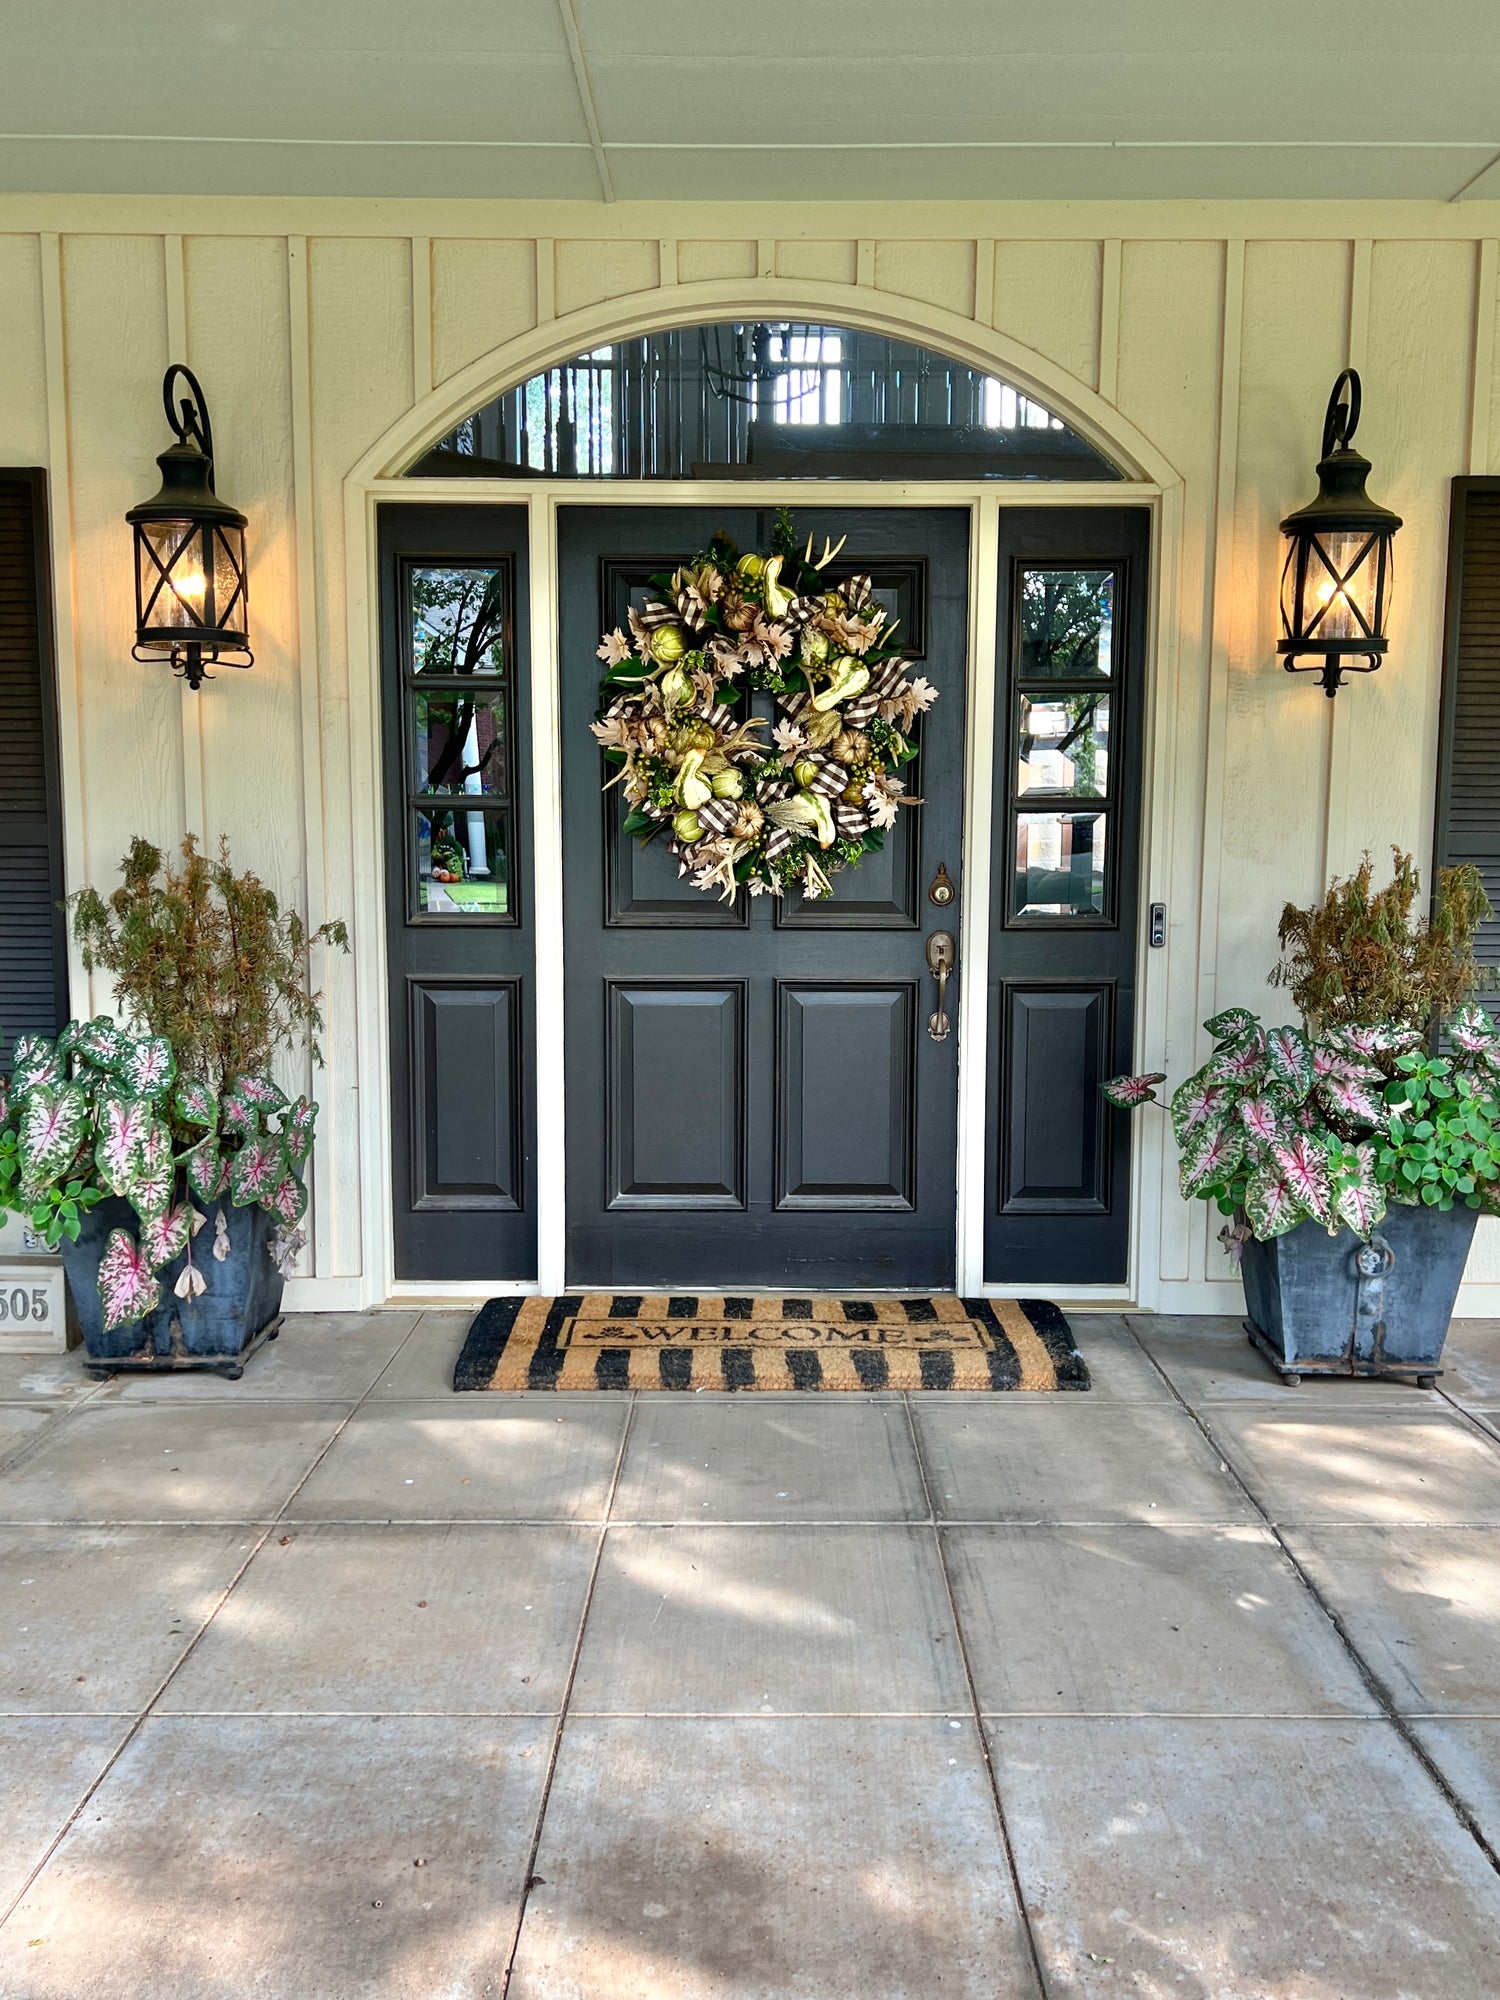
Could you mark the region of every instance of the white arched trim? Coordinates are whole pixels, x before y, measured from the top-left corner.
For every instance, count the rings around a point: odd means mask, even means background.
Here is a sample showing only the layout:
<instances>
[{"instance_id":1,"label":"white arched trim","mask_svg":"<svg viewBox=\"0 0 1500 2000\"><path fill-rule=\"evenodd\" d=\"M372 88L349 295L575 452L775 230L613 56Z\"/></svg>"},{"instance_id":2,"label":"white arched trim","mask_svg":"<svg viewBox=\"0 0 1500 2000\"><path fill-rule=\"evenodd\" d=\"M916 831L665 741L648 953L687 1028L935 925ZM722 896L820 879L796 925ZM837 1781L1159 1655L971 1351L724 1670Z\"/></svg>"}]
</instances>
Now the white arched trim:
<instances>
[{"instance_id":1,"label":"white arched trim","mask_svg":"<svg viewBox=\"0 0 1500 2000\"><path fill-rule=\"evenodd\" d=\"M1164 488L1177 484L1180 477L1162 452L1113 406L1073 375L1032 348L975 321L918 300L857 286L769 279L692 283L623 295L546 322L490 350L419 400L366 451L347 476L355 486L398 475L472 412L533 375L601 345L668 329L725 320L797 317L879 333L923 344L1030 393L1106 455L1127 476Z\"/></svg>"}]
</instances>

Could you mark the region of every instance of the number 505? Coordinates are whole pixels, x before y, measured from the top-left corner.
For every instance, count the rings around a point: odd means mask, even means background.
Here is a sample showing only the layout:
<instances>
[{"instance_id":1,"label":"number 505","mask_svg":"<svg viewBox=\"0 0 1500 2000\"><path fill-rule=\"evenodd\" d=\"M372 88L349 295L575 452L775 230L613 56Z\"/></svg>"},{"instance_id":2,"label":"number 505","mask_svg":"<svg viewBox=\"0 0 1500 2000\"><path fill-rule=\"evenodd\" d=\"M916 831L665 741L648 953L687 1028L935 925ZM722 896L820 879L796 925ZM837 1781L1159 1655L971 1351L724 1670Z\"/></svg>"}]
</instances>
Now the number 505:
<instances>
[{"instance_id":1,"label":"number 505","mask_svg":"<svg viewBox=\"0 0 1500 2000\"><path fill-rule=\"evenodd\" d=\"M29 1321L36 1323L44 1322L48 1317L48 1287L42 1286L28 1287L18 1285L7 1288L0 1285L0 1323Z\"/></svg>"}]
</instances>

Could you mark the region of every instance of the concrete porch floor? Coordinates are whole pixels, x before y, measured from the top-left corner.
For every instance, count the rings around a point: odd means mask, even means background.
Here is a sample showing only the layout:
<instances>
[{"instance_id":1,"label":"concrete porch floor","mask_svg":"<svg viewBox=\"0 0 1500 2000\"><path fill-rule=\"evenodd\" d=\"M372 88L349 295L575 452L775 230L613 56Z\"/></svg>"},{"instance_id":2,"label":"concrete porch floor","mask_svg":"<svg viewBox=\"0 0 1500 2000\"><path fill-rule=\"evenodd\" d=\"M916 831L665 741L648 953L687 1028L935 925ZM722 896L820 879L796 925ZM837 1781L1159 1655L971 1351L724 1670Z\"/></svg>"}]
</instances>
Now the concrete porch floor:
<instances>
[{"instance_id":1,"label":"concrete porch floor","mask_svg":"<svg viewBox=\"0 0 1500 2000\"><path fill-rule=\"evenodd\" d=\"M1460 1323L1438 1392L1350 1382L1280 1386L1230 1322L1079 1317L1096 1388L1089 1396L452 1397L447 1386L465 1315L426 1312L302 1318L233 1385L206 1378L93 1385L75 1358L0 1362L0 1992L10 2000L354 2000L911 2000L1140 1995L1212 2000L1492 2000L1500 1980L1500 1324Z\"/></svg>"}]
</instances>

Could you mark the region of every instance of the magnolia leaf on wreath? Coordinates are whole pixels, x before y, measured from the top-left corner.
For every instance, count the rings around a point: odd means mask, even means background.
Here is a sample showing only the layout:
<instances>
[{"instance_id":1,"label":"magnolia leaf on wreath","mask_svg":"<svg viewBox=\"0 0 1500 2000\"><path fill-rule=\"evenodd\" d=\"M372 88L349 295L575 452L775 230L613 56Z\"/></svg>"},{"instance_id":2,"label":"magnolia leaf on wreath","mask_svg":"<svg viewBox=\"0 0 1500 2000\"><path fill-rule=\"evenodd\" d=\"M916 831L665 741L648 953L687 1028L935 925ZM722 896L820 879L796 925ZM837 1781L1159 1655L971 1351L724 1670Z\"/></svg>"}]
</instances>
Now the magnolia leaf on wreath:
<instances>
[{"instance_id":1,"label":"magnolia leaf on wreath","mask_svg":"<svg viewBox=\"0 0 1500 2000\"><path fill-rule=\"evenodd\" d=\"M64 1083L55 1088L40 1083L32 1085L21 1105L18 1138L18 1160L23 1190L35 1193L65 1173L85 1136L90 1108L87 1093L76 1085Z\"/></svg>"},{"instance_id":2,"label":"magnolia leaf on wreath","mask_svg":"<svg viewBox=\"0 0 1500 2000\"><path fill-rule=\"evenodd\" d=\"M237 1206L256 1204L267 1205L269 1198L289 1174L289 1163L285 1146L278 1134L266 1134L248 1140L233 1157L230 1168L229 1185L230 1200Z\"/></svg>"},{"instance_id":3,"label":"magnolia leaf on wreath","mask_svg":"<svg viewBox=\"0 0 1500 2000\"><path fill-rule=\"evenodd\" d=\"M64 1079L65 1064L52 1043L40 1035L25 1034L17 1037L12 1065L11 1088L14 1098L19 1099L38 1087L49 1087Z\"/></svg>"},{"instance_id":4,"label":"magnolia leaf on wreath","mask_svg":"<svg viewBox=\"0 0 1500 2000\"><path fill-rule=\"evenodd\" d=\"M149 1036L128 1043L113 1065L127 1091L141 1097L156 1098L169 1088L175 1076L176 1064L171 1045L166 1036Z\"/></svg>"},{"instance_id":5,"label":"magnolia leaf on wreath","mask_svg":"<svg viewBox=\"0 0 1500 2000\"><path fill-rule=\"evenodd\" d=\"M140 1320L160 1302L160 1289L150 1263L139 1247L124 1229L116 1229L108 1237L98 1271L97 1282L104 1314L104 1331L111 1331Z\"/></svg>"},{"instance_id":6,"label":"magnolia leaf on wreath","mask_svg":"<svg viewBox=\"0 0 1500 2000\"><path fill-rule=\"evenodd\" d=\"M607 768L606 787L620 785L625 805L624 831L645 843L663 833L683 875L722 898L797 890L810 899L832 894L832 876L859 863L910 800L900 773L916 752L911 736L939 692L901 657L895 627L864 574L832 581L825 573L843 544L798 550L795 527L783 510L770 555L740 552L722 535L676 570L651 579L652 596L597 648L605 668L593 734ZM758 691L773 696L779 713L769 741L751 702Z\"/></svg>"}]
</instances>

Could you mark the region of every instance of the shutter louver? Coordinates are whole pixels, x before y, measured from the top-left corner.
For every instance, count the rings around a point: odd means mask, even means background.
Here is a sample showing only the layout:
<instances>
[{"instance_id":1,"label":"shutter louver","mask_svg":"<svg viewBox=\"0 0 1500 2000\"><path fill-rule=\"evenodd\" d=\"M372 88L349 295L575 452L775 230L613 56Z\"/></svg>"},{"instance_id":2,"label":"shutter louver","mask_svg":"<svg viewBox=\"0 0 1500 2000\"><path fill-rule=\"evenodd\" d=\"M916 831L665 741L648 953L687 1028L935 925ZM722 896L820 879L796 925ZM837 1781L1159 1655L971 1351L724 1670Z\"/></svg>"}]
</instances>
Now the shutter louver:
<instances>
[{"instance_id":1,"label":"shutter louver","mask_svg":"<svg viewBox=\"0 0 1500 2000\"><path fill-rule=\"evenodd\" d=\"M46 588L43 474L0 470L0 1048L7 1056L18 1033L55 1034L66 1018L64 933L59 905L62 894L60 791L56 757L50 607L40 593Z\"/></svg>"}]
</instances>

